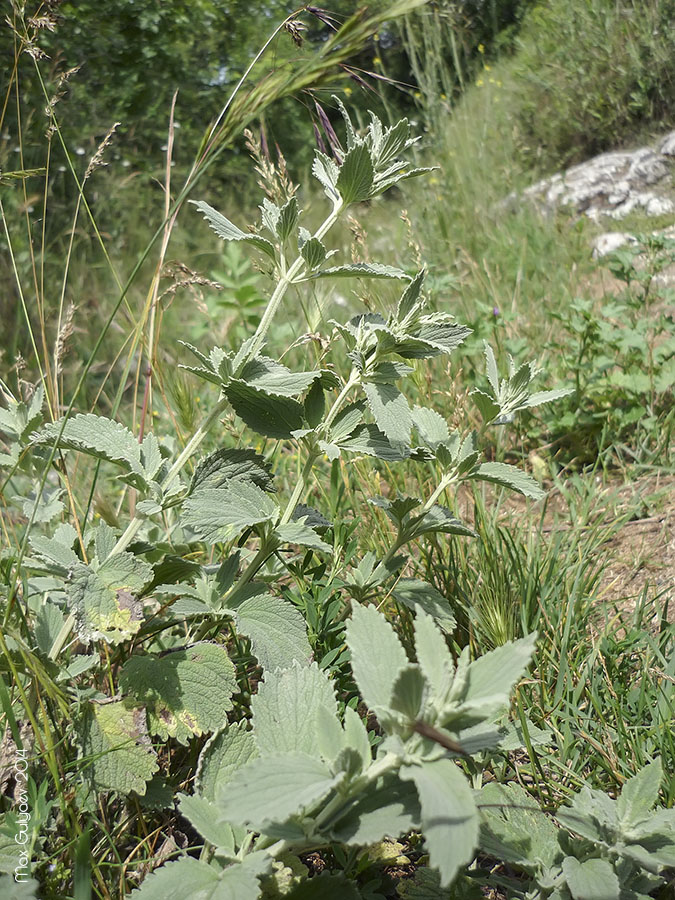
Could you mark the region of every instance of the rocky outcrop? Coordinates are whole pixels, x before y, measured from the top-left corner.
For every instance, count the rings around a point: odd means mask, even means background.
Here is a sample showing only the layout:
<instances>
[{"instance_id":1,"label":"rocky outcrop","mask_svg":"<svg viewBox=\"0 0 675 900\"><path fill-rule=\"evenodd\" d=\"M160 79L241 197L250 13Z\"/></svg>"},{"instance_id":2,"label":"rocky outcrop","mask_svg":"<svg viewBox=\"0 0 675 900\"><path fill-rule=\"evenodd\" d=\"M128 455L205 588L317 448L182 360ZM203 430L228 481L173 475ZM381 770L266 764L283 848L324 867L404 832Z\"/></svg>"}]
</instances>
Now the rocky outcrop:
<instances>
[{"instance_id":1,"label":"rocky outcrop","mask_svg":"<svg viewBox=\"0 0 675 900\"><path fill-rule=\"evenodd\" d=\"M625 151L608 152L534 184L524 192L524 196L535 202L545 214L551 214L562 206L598 222L603 216L619 220L635 210L653 216L675 213L675 130L651 146L643 147L631 152Z\"/></svg>"}]
</instances>

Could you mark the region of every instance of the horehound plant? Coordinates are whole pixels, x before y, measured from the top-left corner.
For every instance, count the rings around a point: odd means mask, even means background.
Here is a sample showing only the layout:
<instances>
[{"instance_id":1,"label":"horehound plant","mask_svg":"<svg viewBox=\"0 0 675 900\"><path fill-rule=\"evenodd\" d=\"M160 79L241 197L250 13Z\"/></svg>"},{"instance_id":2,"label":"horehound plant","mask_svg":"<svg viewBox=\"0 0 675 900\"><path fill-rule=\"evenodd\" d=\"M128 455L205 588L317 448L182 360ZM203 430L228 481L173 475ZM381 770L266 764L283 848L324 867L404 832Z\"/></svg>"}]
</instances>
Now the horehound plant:
<instances>
[{"instance_id":1,"label":"horehound plant","mask_svg":"<svg viewBox=\"0 0 675 900\"><path fill-rule=\"evenodd\" d=\"M119 480L136 491L135 513L124 529L87 520L79 531L66 519L58 480L24 502L24 512L37 523L23 567L22 615L33 620L38 659L64 683L80 765L67 781L83 807L109 796L142 798L169 785L187 788L192 772L180 748L210 734L199 755L193 793L181 793L178 809L204 839L199 859L185 854L145 878L138 897L249 898L264 896L357 897L358 862L371 846L413 831L421 833L441 890L475 857L479 834L478 794L482 760L515 740L504 721L511 689L527 668L536 639L533 634L471 661L467 649L455 660L446 643L454 623L449 600L419 578L402 578L411 545L432 535L472 536L473 531L440 501L462 482L481 480L503 485L536 500L544 493L531 476L508 464L481 461L480 433L452 431L438 411L409 403L400 386L421 361L453 352L471 332L446 313L428 309L423 291L424 271L410 275L386 263L337 263L323 241L340 217L401 181L429 170L412 168L401 158L413 142L406 119L387 129L375 116L362 136L341 106L348 139L333 159L317 151L313 170L330 204L327 217L313 233L303 227L296 195L280 206L263 199L261 227L243 231L203 201L195 205L218 235L264 256L275 285L256 332L236 350L189 348L198 362L187 370L216 386L218 400L179 454L151 432L140 442L123 424L89 413L41 426L42 389L28 402L8 397L0 421L9 443L3 461L18 477L34 475L46 453L76 451L116 467ZM387 551L340 553L336 536L344 524L305 504L323 461L344 456L431 467L437 479L428 496L371 497L393 525ZM264 352L289 288L342 277L400 281L401 297L387 318L371 312L337 324L322 340L322 367L296 372ZM283 590L299 557L308 571L314 560L331 571L339 601L325 614L348 652L352 676L316 658L316 635ZM475 394L485 428L509 422L518 410L555 399L566 391L532 392L533 364L515 367L500 381L493 352L486 347L489 392ZM194 455L227 411L297 461L297 479L286 499L275 494L272 462L279 455L235 446L235 435L193 466ZM379 605L392 593L413 615L408 652ZM343 873L306 879L298 855L319 849L342 864ZM27 703L31 689L19 668L14 672ZM380 725L361 717L367 707ZM466 759L472 782L457 762Z\"/></svg>"}]
</instances>

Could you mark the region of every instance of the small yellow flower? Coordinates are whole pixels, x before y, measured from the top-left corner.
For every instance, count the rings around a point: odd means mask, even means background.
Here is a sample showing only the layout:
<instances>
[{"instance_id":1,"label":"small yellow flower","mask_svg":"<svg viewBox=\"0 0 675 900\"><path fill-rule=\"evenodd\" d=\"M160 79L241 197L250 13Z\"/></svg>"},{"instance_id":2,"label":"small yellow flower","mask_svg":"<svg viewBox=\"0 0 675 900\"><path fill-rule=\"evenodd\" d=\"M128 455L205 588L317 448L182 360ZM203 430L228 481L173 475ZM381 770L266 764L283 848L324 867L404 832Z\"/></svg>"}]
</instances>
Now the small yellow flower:
<instances>
[{"instance_id":1,"label":"small yellow flower","mask_svg":"<svg viewBox=\"0 0 675 900\"><path fill-rule=\"evenodd\" d=\"M417 99L421 98L421 94L419 91L415 91L413 96Z\"/></svg>"},{"instance_id":2,"label":"small yellow flower","mask_svg":"<svg viewBox=\"0 0 675 900\"><path fill-rule=\"evenodd\" d=\"M478 78L480 79L477 79L476 84L477 87L482 87L484 84L484 82L482 78Z\"/></svg>"},{"instance_id":3,"label":"small yellow flower","mask_svg":"<svg viewBox=\"0 0 675 900\"><path fill-rule=\"evenodd\" d=\"M447 98L445 94L443 93L441 93L440 97L442 100L446 100Z\"/></svg>"},{"instance_id":4,"label":"small yellow flower","mask_svg":"<svg viewBox=\"0 0 675 900\"><path fill-rule=\"evenodd\" d=\"M497 80L496 83L497 87L502 87L502 83L501 80Z\"/></svg>"},{"instance_id":5,"label":"small yellow flower","mask_svg":"<svg viewBox=\"0 0 675 900\"><path fill-rule=\"evenodd\" d=\"M380 57L378 56L377 56L373 58L373 63L377 68L377 66L381 66L382 62Z\"/></svg>"},{"instance_id":6,"label":"small yellow flower","mask_svg":"<svg viewBox=\"0 0 675 900\"><path fill-rule=\"evenodd\" d=\"M485 64L484 67L484 71L491 71L491 66L487 64Z\"/></svg>"},{"instance_id":7,"label":"small yellow flower","mask_svg":"<svg viewBox=\"0 0 675 900\"><path fill-rule=\"evenodd\" d=\"M479 53L482 54L484 53L485 49L483 44L481 43L480 43L477 48Z\"/></svg>"},{"instance_id":8,"label":"small yellow flower","mask_svg":"<svg viewBox=\"0 0 675 900\"><path fill-rule=\"evenodd\" d=\"M348 86L347 85L344 89L344 93L348 96L350 96L352 93L352 88Z\"/></svg>"}]
</instances>

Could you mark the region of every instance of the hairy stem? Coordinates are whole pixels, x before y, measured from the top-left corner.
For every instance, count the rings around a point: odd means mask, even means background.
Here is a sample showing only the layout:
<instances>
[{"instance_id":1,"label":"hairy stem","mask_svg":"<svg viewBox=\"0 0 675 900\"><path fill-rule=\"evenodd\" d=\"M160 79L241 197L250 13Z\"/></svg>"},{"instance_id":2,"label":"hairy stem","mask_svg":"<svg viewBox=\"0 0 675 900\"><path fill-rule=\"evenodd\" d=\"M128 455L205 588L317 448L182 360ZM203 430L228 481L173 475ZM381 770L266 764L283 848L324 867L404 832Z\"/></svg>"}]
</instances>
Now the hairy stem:
<instances>
[{"instance_id":1,"label":"hairy stem","mask_svg":"<svg viewBox=\"0 0 675 900\"><path fill-rule=\"evenodd\" d=\"M263 345L271 323L288 288L306 263L300 254L281 277L272 295L258 326L246 355L241 364L240 369L257 354ZM338 219L343 206L342 200L334 201L332 211L313 236L320 240L330 229Z\"/></svg>"}]
</instances>

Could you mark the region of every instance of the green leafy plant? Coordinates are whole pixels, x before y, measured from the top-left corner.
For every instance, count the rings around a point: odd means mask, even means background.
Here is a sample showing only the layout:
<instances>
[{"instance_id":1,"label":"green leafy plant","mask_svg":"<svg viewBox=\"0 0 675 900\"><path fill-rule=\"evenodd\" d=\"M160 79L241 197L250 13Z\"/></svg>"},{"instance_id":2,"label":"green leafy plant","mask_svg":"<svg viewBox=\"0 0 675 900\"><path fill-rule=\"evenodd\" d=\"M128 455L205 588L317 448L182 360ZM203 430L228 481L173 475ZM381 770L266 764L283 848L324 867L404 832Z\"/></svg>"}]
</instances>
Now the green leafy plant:
<instances>
[{"instance_id":1,"label":"green leafy plant","mask_svg":"<svg viewBox=\"0 0 675 900\"><path fill-rule=\"evenodd\" d=\"M605 298L600 306L590 300L577 298L566 311L553 314L564 328L548 346L560 353L575 382L574 396L556 414L555 432L572 434L600 444L609 435L617 444L638 429L642 436L641 443L658 447L667 455L675 369L675 334L671 307L672 291L658 277L675 262L675 241L663 235L637 235L631 244L608 255L604 263L625 286L623 293Z\"/></svg>"},{"instance_id":2,"label":"green leafy plant","mask_svg":"<svg viewBox=\"0 0 675 900\"><path fill-rule=\"evenodd\" d=\"M666 882L665 871L675 868L675 810L655 808L663 775L661 761L657 759L626 781L616 801L600 791L585 787L550 818L534 805L527 792L517 785L488 785L480 791L481 825L481 845L486 852L512 864L532 878L530 887L508 880L509 896L533 899L538 898L585 900L592 898L615 900L626 897L643 900L655 889Z\"/></svg>"},{"instance_id":3,"label":"green leafy plant","mask_svg":"<svg viewBox=\"0 0 675 900\"><path fill-rule=\"evenodd\" d=\"M412 167L403 156L414 142L406 119L387 129L375 116L361 135L340 102L347 142L332 158L317 151L313 172L330 204L327 217L312 233L304 224L296 195L279 204L263 199L260 224L245 231L202 200L194 206L221 239L259 255L275 284L253 334L236 347L185 347L194 359L183 368L219 391L212 408L179 451L170 437L148 431L140 439L121 422L86 412L42 424L42 389L23 401L8 394L1 421L6 440L7 483L19 498L33 484L20 539L2 558L8 574L3 646L27 709L51 674L50 700L68 716L67 738L78 747L77 774L63 816L94 808L96 799L131 795L141 804L187 784L200 740L211 734L199 757L195 794L182 796L180 810L207 842L200 860L185 856L148 877L139 896L173 896L189 882L192 896L258 897L279 862L317 848L332 855L343 871L310 888L320 893L332 878L338 887L355 875L362 848L419 829L444 888L474 855L479 822L471 786L456 761L501 745L509 694L533 655L534 634L471 661L467 647L455 662L445 642L455 623L449 599L427 583L404 575L412 545L434 536L472 537L475 531L442 502L451 488L480 481L507 487L535 500L545 495L535 479L514 466L483 459L479 443L488 427L510 421L518 410L554 399L562 392L531 392L534 366L521 366L500 382L492 350L485 350L491 391L474 395L485 423L481 432L452 430L437 411L410 402L406 393L419 362L453 353L471 333L452 316L431 307L423 291L425 271L410 273L385 263L340 263L325 239L344 212L429 169ZM399 300L387 315L368 312L331 325L313 365L293 369L276 355L271 334L288 292L325 278L402 284ZM360 547L340 505L337 462L372 457L374 467L398 463L432 470L435 484L426 497L393 492L368 498L386 536L383 553ZM78 515L70 454L77 453L78 476L110 470L122 499L108 521ZM390 595L413 616L407 648L372 601L383 603ZM325 472L335 499L331 518L305 502ZM357 710L360 701L376 716L380 726L368 730ZM198 448L215 437L216 448L193 465ZM293 487L285 498L277 485L291 471ZM247 429L255 434L256 447L237 446ZM15 621L36 621L34 635ZM60 776L52 754L52 778Z\"/></svg>"}]
</instances>

